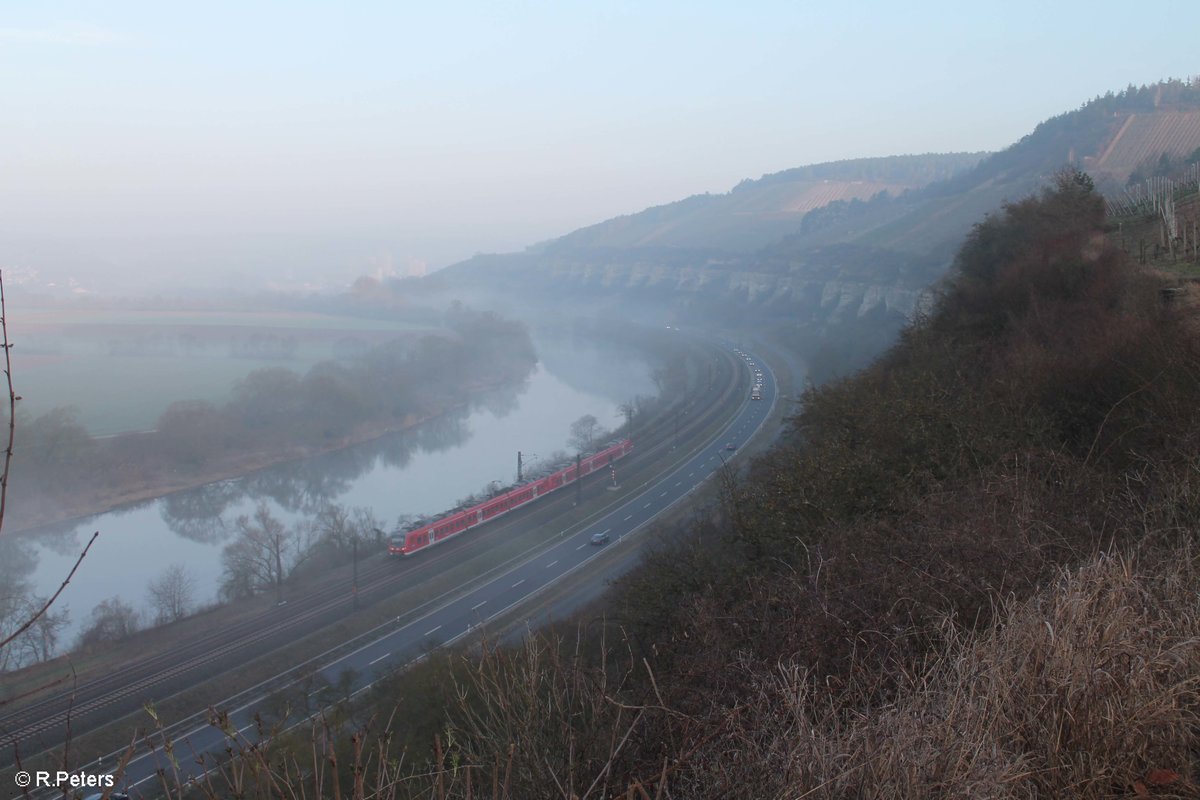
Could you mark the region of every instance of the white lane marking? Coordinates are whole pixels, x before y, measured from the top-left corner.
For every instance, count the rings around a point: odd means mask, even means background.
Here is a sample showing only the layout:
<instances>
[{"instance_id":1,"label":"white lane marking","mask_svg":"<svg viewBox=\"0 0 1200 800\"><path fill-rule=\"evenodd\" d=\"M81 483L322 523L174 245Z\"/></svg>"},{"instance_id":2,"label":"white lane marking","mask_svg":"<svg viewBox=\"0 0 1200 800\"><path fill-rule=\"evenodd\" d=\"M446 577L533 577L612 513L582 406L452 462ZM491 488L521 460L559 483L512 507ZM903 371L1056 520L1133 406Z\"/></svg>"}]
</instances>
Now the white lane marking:
<instances>
[{"instance_id":1,"label":"white lane marking","mask_svg":"<svg viewBox=\"0 0 1200 800\"><path fill-rule=\"evenodd\" d=\"M474 611L478 609L487 603L487 600L485 600L473 606L471 610Z\"/></svg>"},{"instance_id":2,"label":"white lane marking","mask_svg":"<svg viewBox=\"0 0 1200 800\"><path fill-rule=\"evenodd\" d=\"M665 497L669 494L668 493L667 491L663 491L665 492L661 493L660 497Z\"/></svg>"},{"instance_id":3,"label":"white lane marking","mask_svg":"<svg viewBox=\"0 0 1200 800\"><path fill-rule=\"evenodd\" d=\"M546 565L547 569L551 568L557 564L558 562L559 564L558 560L556 560Z\"/></svg>"},{"instance_id":4,"label":"white lane marking","mask_svg":"<svg viewBox=\"0 0 1200 800\"><path fill-rule=\"evenodd\" d=\"M623 521L628 521L632 518L632 514L630 514L623 519Z\"/></svg>"},{"instance_id":5,"label":"white lane marking","mask_svg":"<svg viewBox=\"0 0 1200 800\"><path fill-rule=\"evenodd\" d=\"M428 636L434 633L442 628L442 625L438 625L438 626L424 634L426 636Z\"/></svg>"},{"instance_id":6,"label":"white lane marking","mask_svg":"<svg viewBox=\"0 0 1200 800\"><path fill-rule=\"evenodd\" d=\"M373 665L389 657L392 653L387 653L370 662L369 665Z\"/></svg>"},{"instance_id":7,"label":"white lane marking","mask_svg":"<svg viewBox=\"0 0 1200 800\"><path fill-rule=\"evenodd\" d=\"M521 580L513 584L511 588L515 588L521 585L525 582L526 579L521 579Z\"/></svg>"},{"instance_id":8,"label":"white lane marking","mask_svg":"<svg viewBox=\"0 0 1200 800\"><path fill-rule=\"evenodd\" d=\"M689 472L688 477L694 477L694 470L693 472Z\"/></svg>"},{"instance_id":9,"label":"white lane marking","mask_svg":"<svg viewBox=\"0 0 1200 800\"><path fill-rule=\"evenodd\" d=\"M588 545L588 541L587 543L586 541L577 546L576 550L582 549Z\"/></svg>"},{"instance_id":10,"label":"white lane marking","mask_svg":"<svg viewBox=\"0 0 1200 800\"><path fill-rule=\"evenodd\" d=\"M682 485L682 481L680 481L675 484L675 487L678 487Z\"/></svg>"},{"instance_id":11,"label":"white lane marking","mask_svg":"<svg viewBox=\"0 0 1200 800\"><path fill-rule=\"evenodd\" d=\"M643 507L645 510L645 508L649 508L651 504L650 503L646 503Z\"/></svg>"}]
</instances>

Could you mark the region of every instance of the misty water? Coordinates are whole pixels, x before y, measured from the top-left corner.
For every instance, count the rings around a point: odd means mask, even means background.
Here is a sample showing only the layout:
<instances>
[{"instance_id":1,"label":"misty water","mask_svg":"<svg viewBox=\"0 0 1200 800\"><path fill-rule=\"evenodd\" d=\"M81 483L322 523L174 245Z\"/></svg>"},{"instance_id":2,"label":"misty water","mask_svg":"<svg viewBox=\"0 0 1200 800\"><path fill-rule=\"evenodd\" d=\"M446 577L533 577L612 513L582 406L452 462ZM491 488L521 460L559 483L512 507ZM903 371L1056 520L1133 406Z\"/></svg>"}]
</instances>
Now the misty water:
<instances>
[{"instance_id":1,"label":"misty water","mask_svg":"<svg viewBox=\"0 0 1200 800\"><path fill-rule=\"evenodd\" d=\"M68 523L0 537L0 558L9 574L26 578L42 596L57 589L93 530L101 535L55 607L69 609L70 622L60 639L60 651L72 645L97 602L116 596L141 611L144 623L154 617L147 598L147 585L173 564L182 564L195 582L195 605L216 603L221 577L221 550L233 537L237 516L252 513L259 502L266 502L273 514L290 525L311 517L326 504L369 508L389 532L401 515L428 515L450 508L461 498L486 488L491 482L510 483L515 479L518 449L532 464L566 448L570 424L584 414L594 415L607 429L619 425L617 405L654 389L645 363L596 348L582 354L541 346L542 362L523 385L493 391L416 429L324 455L271 468Z\"/></svg>"}]
</instances>

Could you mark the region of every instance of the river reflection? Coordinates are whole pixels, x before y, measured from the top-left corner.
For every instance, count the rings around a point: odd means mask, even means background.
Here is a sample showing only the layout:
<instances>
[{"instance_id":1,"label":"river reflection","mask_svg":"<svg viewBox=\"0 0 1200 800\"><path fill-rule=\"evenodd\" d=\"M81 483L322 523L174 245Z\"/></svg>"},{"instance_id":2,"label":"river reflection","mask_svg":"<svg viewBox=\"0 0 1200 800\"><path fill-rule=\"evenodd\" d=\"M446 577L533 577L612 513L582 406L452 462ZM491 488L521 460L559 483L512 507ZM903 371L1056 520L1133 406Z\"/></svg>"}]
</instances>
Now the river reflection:
<instances>
[{"instance_id":1,"label":"river reflection","mask_svg":"<svg viewBox=\"0 0 1200 800\"><path fill-rule=\"evenodd\" d=\"M183 564L195 582L198 605L215 602L221 575L220 551L233 534L236 518L266 501L273 515L292 526L308 519L329 503L368 508L390 529L400 517L438 513L494 481L510 482L515 476L517 450L522 450L528 463L565 449L571 423L583 414L594 414L607 428L617 425L617 405L631 387L647 391L649 369L642 363L626 362L626 377L609 397L575 388L539 366L525 383L488 392L408 432L385 436L375 441L174 494L85 519L0 538L0 579L12 585L23 581L39 594L50 595L65 577L87 538L97 529L102 534L55 608L70 610L70 628L60 638L69 647L99 601L117 595L149 617L146 586L173 564Z\"/></svg>"}]
</instances>

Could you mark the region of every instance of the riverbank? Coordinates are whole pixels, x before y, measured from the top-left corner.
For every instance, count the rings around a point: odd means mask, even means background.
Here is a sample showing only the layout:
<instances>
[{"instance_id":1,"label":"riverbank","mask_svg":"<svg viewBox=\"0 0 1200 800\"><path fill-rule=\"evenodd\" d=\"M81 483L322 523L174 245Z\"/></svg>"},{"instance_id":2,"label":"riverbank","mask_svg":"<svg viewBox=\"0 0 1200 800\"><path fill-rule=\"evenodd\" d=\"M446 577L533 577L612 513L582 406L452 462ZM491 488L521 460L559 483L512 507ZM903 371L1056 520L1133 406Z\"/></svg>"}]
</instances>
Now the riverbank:
<instances>
[{"instance_id":1,"label":"riverbank","mask_svg":"<svg viewBox=\"0 0 1200 800\"><path fill-rule=\"evenodd\" d=\"M316 445L289 444L281 447L250 452L228 452L197 468L187 469L152 463L123 463L115 480L112 474L105 476L108 484L101 488L74 492L65 497L27 499L10 494L4 520L3 532L13 533L71 522L213 483L239 478L267 468L298 461L375 441L389 435L410 431L465 407L488 392L518 385L526 378L520 377L477 384L465 393L468 399L425 414L407 414L400 421L389 424L363 423L347 434ZM19 456L14 456L13 472L20 469Z\"/></svg>"}]
</instances>

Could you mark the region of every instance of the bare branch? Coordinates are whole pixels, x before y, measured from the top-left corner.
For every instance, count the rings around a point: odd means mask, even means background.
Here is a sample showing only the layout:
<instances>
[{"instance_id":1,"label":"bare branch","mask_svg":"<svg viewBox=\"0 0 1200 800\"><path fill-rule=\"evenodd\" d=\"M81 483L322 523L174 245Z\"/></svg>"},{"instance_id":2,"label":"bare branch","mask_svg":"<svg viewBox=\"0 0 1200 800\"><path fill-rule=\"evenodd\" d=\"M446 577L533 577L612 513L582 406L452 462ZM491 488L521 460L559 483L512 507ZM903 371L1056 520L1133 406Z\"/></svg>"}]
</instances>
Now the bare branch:
<instances>
[{"instance_id":1,"label":"bare branch","mask_svg":"<svg viewBox=\"0 0 1200 800\"><path fill-rule=\"evenodd\" d=\"M10 350L12 346L8 340L5 302L2 270L0 270L0 340L0 345L3 349L5 362L4 371L8 392L9 417L8 424L8 438L5 450L3 471L0 475L0 530L2 530L6 502L11 460L13 455L13 446L15 438L15 403L17 399L12 383L11 362Z\"/></svg>"},{"instance_id":2,"label":"bare branch","mask_svg":"<svg viewBox=\"0 0 1200 800\"><path fill-rule=\"evenodd\" d=\"M99 535L97 530L89 540L71 570L58 589L35 614L13 633L0 642L0 648L5 647L31 627L49 609L69 583L94 542Z\"/></svg>"}]
</instances>

